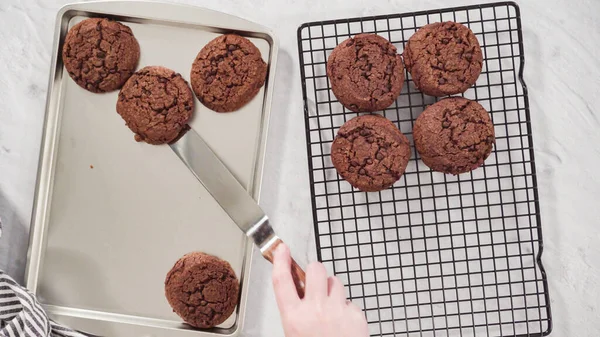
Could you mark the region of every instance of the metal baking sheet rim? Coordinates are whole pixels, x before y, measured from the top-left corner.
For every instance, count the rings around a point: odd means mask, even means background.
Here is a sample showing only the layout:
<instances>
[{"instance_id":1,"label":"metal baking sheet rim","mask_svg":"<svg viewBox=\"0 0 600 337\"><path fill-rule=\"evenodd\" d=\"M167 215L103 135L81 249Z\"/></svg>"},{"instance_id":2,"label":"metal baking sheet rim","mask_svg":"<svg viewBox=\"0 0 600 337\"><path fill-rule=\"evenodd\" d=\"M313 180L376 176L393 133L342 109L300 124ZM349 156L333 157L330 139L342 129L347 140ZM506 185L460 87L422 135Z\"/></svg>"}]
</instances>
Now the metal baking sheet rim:
<instances>
[{"instance_id":1,"label":"metal baking sheet rim","mask_svg":"<svg viewBox=\"0 0 600 337\"><path fill-rule=\"evenodd\" d=\"M139 21L152 20L167 21L171 23L204 26L217 30L242 32L261 35L270 44L269 65L263 108L259 139L254 162L254 170L250 183L252 196L259 202L272 98L279 42L275 35L266 27L228 14L193 6L144 1L94 1L96 2L74 3L66 5L59 10L56 19L50 72L42 138L30 229L30 234L25 275L25 285L33 293L37 293L38 281L45 247L53 183L56 158L55 152L60 129L60 104L61 90L60 81L63 75L63 64L59 57L60 49L71 18L77 15L91 13L117 17L126 15ZM247 238L243 275L240 275L241 291L236 325L229 329L214 329L209 331L183 330L180 324L158 319L154 320L156 324L148 324L147 318L142 325L138 317L48 305L44 306L49 315L58 322L73 323L77 326L99 324L109 325L114 331L133 332L137 335L173 334L176 329L179 336L236 336L240 334L244 323L253 246L253 242ZM127 14L124 8L135 9L135 14Z\"/></svg>"}]
</instances>

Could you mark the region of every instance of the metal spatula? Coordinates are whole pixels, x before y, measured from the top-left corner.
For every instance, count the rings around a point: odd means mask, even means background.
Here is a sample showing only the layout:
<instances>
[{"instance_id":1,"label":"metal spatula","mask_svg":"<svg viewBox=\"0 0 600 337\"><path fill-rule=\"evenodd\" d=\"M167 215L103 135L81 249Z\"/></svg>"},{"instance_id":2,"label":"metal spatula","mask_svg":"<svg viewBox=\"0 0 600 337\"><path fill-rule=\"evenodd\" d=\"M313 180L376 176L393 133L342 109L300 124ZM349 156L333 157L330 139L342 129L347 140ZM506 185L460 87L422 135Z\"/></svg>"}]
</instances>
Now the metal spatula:
<instances>
[{"instance_id":1,"label":"metal spatula","mask_svg":"<svg viewBox=\"0 0 600 337\"><path fill-rule=\"evenodd\" d=\"M268 217L255 201L227 168L212 151L203 139L193 130L189 130L176 142L170 145L171 149L175 152L197 178L242 231L253 240L265 258L272 263L274 250L282 241L274 232L273 228L269 224ZM292 258L292 274L297 291L300 297L304 296L305 273Z\"/></svg>"}]
</instances>

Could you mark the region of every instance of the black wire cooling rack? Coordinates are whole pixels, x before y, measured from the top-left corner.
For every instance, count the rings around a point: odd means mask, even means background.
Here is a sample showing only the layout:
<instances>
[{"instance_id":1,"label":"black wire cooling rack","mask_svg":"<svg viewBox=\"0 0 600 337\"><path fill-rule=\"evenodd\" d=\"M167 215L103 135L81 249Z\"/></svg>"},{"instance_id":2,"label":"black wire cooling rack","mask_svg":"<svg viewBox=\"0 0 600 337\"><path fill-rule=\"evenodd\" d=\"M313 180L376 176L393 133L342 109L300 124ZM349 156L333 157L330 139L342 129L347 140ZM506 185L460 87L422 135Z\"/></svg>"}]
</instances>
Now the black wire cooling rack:
<instances>
[{"instance_id":1,"label":"black wire cooling rack","mask_svg":"<svg viewBox=\"0 0 600 337\"><path fill-rule=\"evenodd\" d=\"M499 3L419 12L308 23L298 28L298 39L317 253L320 260L345 283L348 296L366 312L371 336L545 336L551 332L552 325L547 282L541 259L543 247L527 90L522 77L524 59L519 7L511 2ZM339 127L357 114L343 108L331 91L326 74L326 59L335 46L356 33L376 33L391 41L401 53L408 38L422 25L441 21L459 21L474 31L482 47L485 59L483 71L476 84L462 96L480 102L489 112L495 125L496 142L494 151L482 167L470 173L454 176L433 172L421 162L413 146L411 159L405 174L392 188L377 193L365 193L354 189L337 175L330 158L331 144ZM418 92L408 74L401 96L392 106L379 113L392 120L412 142L412 124L425 107L438 99Z\"/></svg>"}]
</instances>

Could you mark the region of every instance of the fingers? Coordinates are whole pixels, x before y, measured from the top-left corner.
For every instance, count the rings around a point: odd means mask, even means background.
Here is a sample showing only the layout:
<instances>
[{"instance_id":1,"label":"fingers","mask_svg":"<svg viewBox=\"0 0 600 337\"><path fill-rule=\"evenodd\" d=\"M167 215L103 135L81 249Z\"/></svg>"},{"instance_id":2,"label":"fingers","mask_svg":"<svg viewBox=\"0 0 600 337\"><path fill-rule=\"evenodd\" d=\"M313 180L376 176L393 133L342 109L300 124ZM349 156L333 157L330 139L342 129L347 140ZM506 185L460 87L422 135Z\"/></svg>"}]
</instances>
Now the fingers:
<instances>
[{"instance_id":1,"label":"fingers","mask_svg":"<svg viewBox=\"0 0 600 337\"><path fill-rule=\"evenodd\" d=\"M282 312L286 311L289 307L294 306L300 302L293 280L291 273L291 260L289 248L284 244L279 244L276 249L274 254L273 263L272 281L277 302L280 311Z\"/></svg>"},{"instance_id":2,"label":"fingers","mask_svg":"<svg viewBox=\"0 0 600 337\"><path fill-rule=\"evenodd\" d=\"M346 303L349 308L360 315L364 316L364 314L361 308L355 303L349 300Z\"/></svg>"},{"instance_id":3,"label":"fingers","mask_svg":"<svg viewBox=\"0 0 600 337\"><path fill-rule=\"evenodd\" d=\"M328 296L336 301L345 302L346 298L344 288L342 282L336 277L329 277L328 280Z\"/></svg>"},{"instance_id":4,"label":"fingers","mask_svg":"<svg viewBox=\"0 0 600 337\"><path fill-rule=\"evenodd\" d=\"M306 291L305 298L312 300L321 300L327 297L328 289L327 273L325 268L322 264L317 262L312 262L314 263L309 264L306 271Z\"/></svg>"},{"instance_id":5,"label":"fingers","mask_svg":"<svg viewBox=\"0 0 600 337\"><path fill-rule=\"evenodd\" d=\"M351 302L347 305L349 309L353 314L352 316L354 317L353 321L355 325L357 336L368 336L369 332L367 320L364 312L360 308L360 307L355 304Z\"/></svg>"}]
</instances>

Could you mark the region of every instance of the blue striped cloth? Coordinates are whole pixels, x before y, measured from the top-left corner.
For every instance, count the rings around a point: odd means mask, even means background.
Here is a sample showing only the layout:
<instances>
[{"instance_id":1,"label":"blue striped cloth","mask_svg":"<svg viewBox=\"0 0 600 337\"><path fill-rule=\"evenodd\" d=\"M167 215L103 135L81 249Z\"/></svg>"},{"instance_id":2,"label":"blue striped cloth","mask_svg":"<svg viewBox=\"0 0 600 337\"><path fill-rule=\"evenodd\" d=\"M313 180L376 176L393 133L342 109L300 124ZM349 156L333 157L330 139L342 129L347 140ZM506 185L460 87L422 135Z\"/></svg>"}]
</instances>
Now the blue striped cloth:
<instances>
[{"instance_id":1,"label":"blue striped cloth","mask_svg":"<svg viewBox=\"0 0 600 337\"><path fill-rule=\"evenodd\" d=\"M57 324L50 320L35 296L19 285L9 276L0 269L0 337L85 337L85 336L70 329ZM0 219L0 237L2 233L2 224Z\"/></svg>"}]
</instances>

